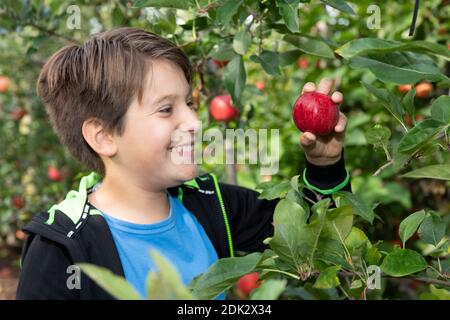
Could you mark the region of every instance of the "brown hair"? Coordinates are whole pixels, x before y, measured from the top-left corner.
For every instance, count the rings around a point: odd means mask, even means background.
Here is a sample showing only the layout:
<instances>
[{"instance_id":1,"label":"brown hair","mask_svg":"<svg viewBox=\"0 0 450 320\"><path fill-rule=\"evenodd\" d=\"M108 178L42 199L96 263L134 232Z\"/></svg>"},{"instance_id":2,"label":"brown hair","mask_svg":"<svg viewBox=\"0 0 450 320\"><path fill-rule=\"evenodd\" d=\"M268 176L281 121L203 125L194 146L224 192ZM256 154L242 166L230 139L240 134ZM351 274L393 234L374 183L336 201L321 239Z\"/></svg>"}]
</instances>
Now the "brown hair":
<instances>
[{"instance_id":1,"label":"brown hair","mask_svg":"<svg viewBox=\"0 0 450 320\"><path fill-rule=\"evenodd\" d=\"M97 118L109 132L121 135L124 131L124 117L131 103L136 96L141 103L144 88L145 76L152 59L165 59L180 67L190 85L192 81L192 67L186 54L173 43L153 33L133 28L119 28L113 30L92 35L83 45L69 45L59 50L46 62L39 76L37 87L38 94L46 106L46 110L53 128L60 141L69 151L73 156L93 170L105 175L105 168L103 162L97 153L91 148L82 135L82 125L88 118Z\"/></svg>"}]
</instances>

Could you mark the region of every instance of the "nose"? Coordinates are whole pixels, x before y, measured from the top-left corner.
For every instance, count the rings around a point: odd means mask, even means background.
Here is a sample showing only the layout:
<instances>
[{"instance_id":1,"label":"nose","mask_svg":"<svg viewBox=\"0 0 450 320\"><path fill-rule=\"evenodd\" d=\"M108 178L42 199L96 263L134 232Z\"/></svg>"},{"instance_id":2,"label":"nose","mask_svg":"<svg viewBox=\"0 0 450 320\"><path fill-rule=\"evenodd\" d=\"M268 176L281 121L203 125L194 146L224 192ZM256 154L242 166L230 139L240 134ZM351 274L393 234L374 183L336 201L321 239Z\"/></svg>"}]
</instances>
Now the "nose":
<instances>
[{"instance_id":1,"label":"nose","mask_svg":"<svg viewBox=\"0 0 450 320\"><path fill-rule=\"evenodd\" d=\"M181 118L181 122L179 126L179 129L183 131L189 132L193 132L194 133L200 130L201 123L196 112L189 107L187 105L184 109L183 107L183 112L180 114Z\"/></svg>"}]
</instances>

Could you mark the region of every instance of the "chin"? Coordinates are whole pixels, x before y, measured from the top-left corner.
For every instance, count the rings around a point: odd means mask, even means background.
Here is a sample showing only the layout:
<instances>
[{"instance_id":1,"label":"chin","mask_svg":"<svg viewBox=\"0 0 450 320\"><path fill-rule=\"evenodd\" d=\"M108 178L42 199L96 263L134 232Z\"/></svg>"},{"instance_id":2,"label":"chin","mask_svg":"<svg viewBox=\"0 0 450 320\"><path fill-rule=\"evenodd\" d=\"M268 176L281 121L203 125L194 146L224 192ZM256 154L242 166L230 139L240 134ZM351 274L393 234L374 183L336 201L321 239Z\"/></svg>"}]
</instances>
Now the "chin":
<instances>
[{"instance_id":1,"label":"chin","mask_svg":"<svg viewBox=\"0 0 450 320\"><path fill-rule=\"evenodd\" d=\"M189 164L191 165L182 165L182 168L177 168L176 171L177 178L180 182L181 183L194 179L198 174L198 170L197 165L193 164Z\"/></svg>"}]
</instances>

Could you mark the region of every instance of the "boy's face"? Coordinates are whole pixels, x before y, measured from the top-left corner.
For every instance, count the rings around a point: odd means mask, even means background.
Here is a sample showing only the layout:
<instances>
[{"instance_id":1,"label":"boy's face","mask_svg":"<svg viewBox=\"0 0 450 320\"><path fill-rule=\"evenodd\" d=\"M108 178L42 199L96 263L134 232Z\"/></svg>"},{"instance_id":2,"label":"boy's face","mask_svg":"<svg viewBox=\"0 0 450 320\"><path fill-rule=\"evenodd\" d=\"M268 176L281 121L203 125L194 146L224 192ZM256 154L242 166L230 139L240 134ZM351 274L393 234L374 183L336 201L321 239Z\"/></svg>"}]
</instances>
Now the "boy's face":
<instances>
[{"instance_id":1,"label":"boy's face","mask_svg":"<svg viewBox=\"0 0 450 320\"><path fill-rule=\"evenodd\" d=\"M126 116L124 133L121 137L116 136L117 152L114 162L127 177L131 177L141 185L159 188L173 187L193 178L197 175L197 168L194 162L194 133L199 130L200 124L191 97L191 89L181 69L174 64L165 60L153 61L147 75L141 105L136 98L127 111Z\"/></svg>"}]
</instances>

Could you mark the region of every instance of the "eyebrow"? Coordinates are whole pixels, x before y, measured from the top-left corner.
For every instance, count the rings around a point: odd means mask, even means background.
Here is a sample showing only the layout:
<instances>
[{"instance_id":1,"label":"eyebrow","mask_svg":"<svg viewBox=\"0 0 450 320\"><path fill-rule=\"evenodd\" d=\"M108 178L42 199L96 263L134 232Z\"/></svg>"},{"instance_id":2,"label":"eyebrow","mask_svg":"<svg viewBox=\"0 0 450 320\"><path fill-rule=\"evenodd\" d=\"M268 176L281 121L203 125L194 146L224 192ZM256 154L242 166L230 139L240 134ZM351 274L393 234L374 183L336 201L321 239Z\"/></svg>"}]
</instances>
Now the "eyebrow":
<instances>
[{"instance_id":1,"label":"eyebrow","mask_svg":"<svg viewBox=\"0 0 450 320\"><path fill-rule=\"evenodd\" d=\"M175 98L179 96L178 94L167 94L169 95L165 95L157 99L154 103L155 104L157 104L164 100L168 98ZM192 96L192 90L189 90L188 94L185 97L187 98Z\"/></svg>"}]
</instances>

